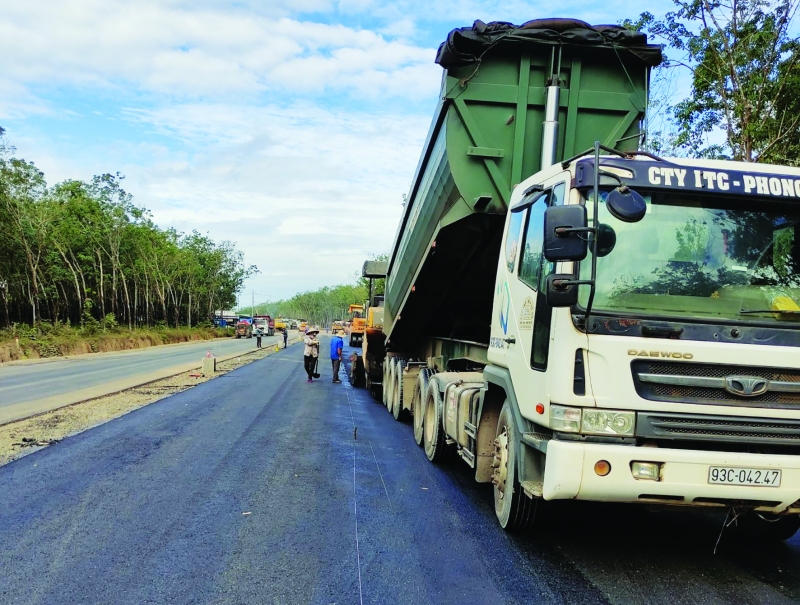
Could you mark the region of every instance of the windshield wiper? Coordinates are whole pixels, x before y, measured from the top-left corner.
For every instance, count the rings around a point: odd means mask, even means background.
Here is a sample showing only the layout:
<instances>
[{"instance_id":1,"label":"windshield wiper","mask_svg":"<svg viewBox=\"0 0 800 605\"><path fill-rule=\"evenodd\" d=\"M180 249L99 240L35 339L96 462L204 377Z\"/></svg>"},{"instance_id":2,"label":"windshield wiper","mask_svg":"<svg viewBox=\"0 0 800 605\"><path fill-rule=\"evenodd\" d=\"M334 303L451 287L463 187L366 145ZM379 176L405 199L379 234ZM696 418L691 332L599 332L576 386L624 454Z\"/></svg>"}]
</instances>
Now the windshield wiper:
<instances>
[{"instance_id":1,"label":"windshield wiper","mask_svg":"<svg viewBox=\"0 0 800 605\"><path fill-rule=\"evenodd\" d=\"M778 314L785 315L783 314L794 315L800 315L800 310L787 310L765 309L750 309L744 310L744 309L739 312L740 315L747 314L767 313Z\"/></svg>"}]
</instances>

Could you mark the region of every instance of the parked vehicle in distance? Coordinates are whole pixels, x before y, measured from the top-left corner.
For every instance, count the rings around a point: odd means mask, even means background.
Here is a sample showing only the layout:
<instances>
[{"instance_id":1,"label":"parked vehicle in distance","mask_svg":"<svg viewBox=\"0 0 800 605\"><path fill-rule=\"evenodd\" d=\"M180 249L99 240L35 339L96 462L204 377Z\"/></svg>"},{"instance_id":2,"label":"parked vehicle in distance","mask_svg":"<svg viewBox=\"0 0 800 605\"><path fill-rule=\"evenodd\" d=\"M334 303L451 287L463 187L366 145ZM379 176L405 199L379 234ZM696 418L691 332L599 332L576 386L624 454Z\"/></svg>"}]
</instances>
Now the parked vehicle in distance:
<instances>
[{"instance_id":1,"label":"parked vehicle in distance","mask_svg":"<svg viewBox=\"0 0 800 605\"><path fill-rule=\"evenodd\" d=\"M331 332L335 334L336 333L340 332L344 333L345 331L344 325L342 321L334 321L331 328Z\"/></svg>"},{"instance_id":2,"label":"parked vehicle in distance","mask_svg":"<svg viewBox=\"0 0 800 605\"><path fill-rule=\"evenodd\" d=\"M289 320L284 319L279 317L274 320L274 329L280 331L287 329Z\"/></svg>"},{"instance_id":3,"label":"parked vehicle in distance","mask_svg":"<svg viewBox=\"0 0 800 605\"><path fill-rule=\"evenodd\" d=\"M256 334L260 333L263 336L273 336L275 328L274 320L268 315L258 315L253 317L254 329Z\"/></svg>"},{"instance_id":4,"label":"parked vehicle in distance","mask_svg":"<svg viewBox=\"0 0 800 605\"><path fill-rule=\"evenodd\" d=\"M240 321L236 323L235 330L235 339L244 338L251 338L253 334L252 327L253 329L252 323L245 321Z\"/></svg>"},{"instance_id":5,"label":"parked vehicle in distance","mask_svg":"<svg viewBox=\"0 0 800 605\"><path fill-rule=\"evenodd\" d=\"M290 321L289 329L296 330L298 329L298 324L297 320L293 319Z\"/></svg>"},{"instance_id":6,"label":"parked vehicle in distance","mask_svg":"<svg viewBox=\"0 0 800 605\"><path fill-rule=\"evenodd\" d=\"M308 326L308 322L305 320L300 320L299 319L298 328L302 333L306 330Z\"/></svg>"}]
</instances>

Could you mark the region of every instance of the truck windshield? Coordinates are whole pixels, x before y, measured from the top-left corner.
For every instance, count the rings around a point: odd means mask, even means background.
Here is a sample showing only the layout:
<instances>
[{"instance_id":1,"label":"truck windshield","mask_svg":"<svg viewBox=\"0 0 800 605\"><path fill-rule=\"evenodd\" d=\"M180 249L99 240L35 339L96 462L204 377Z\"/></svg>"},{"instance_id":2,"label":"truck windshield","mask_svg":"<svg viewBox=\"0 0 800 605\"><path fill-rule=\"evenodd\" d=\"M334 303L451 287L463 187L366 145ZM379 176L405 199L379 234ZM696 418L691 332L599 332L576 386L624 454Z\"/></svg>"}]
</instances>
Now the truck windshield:
<instances>
[{"instance_id":1,"label":"truck windshield","mask_svg":"<svg viewBox=\"0 0 800 605\"><path fill-rule=\"evenodd\" d=\"M639 223L624 223L611 216L604 203L605 193L601 192L599 221L612 227L616 233L616 246L608 255L597 260L597 283L593 311L606 310L624 314L669 316L683 318L716 319L764 323L785 322L800 326L800 239L797 232L800 221L800 202L792 204L771 203L763 199L744 201L718 196L698 196L678 191L640 191L647 204L647 213ZM581 266L581 279L589 279L591 255ZM582 288L581 303L585 308L588 297L588 288ZM593 203L589 199L586 206L591 216Z\"/></svg>"}]
</instances>

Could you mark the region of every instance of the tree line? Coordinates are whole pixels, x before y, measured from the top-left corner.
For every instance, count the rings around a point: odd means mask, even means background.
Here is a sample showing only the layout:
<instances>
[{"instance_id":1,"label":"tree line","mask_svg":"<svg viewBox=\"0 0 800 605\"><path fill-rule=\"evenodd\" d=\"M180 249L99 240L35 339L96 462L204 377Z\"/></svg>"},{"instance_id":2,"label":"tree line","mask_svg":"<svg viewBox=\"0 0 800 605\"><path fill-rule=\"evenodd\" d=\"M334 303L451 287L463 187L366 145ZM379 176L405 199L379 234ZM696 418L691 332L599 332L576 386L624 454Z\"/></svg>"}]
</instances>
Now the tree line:
<instances>
[{"instance_id":1,"label":"tree line","mask_svg":"<svg viewBox=\"0 0 800 605\"><path fill-rule=\"evenodd\" d=\"M256 304L255 309L255 314L267 314L273 317L278 317L298 319L305 319L313 325L329 326L335 321L348 319L347 311L350 304L366 304L369 294L368 280L359 278L357 283L323 287L317 290L299 293L290 298ZM375 294L383 294L383 280L376 280Z\"/></svg>"},{"instance_id":2,"label":"tree line","mask_svg":"<svg viewBox=\"0 0 800 605\"><path fill-rule=\"evenodd\" d=\"M625 20L622 25L647 32L651 41L664 43L666 60L653 74L650 99L646 149L660 154L800 166L800 94L800 39L797 35L796 17L800 0L673 0L675 9L658 18L646 11L636 20ZM675 76L685 69L691 78L691 89L685 98L673 102L678 81Z\"/></svg>"},{"instance_id":3,"label":"tree line","mask_svg":"<svg viewBox=\"0 0 800 605\"><path fill-rule=\"evenodd\" d=\"M63 322L77 325L89 321L111 321L130 328L163 325L194 325L211 317L214 310L233 306L244 279L258 269L254 266L246 267L241 252L230 242L217 243L195 231L188 234L157 227L147 210L134 204L132 195L123 189L120 173L95 176L90 182L69 179L49 188L43 173L31 162L15 157L14 150L4 143L4 131L0 127L0 321L5 328L15 323Z\"/></svg>"},{"instance_id":4,"label":"tree line","mask_svg":"<svg viewBox=\"0 0 800 605\"><path fill-rule=\"evenodd\" d=\"M368 296L368 289L364 284L350 285L326 286L314 291L309 291L296 294L290 298L257 304L255 308L256 314L268 314L273 317L279 317L308 320L312 325L329 326L336 320L347 319L347 310L350 304L364 304Z\"/></svg>"}]
</instances>

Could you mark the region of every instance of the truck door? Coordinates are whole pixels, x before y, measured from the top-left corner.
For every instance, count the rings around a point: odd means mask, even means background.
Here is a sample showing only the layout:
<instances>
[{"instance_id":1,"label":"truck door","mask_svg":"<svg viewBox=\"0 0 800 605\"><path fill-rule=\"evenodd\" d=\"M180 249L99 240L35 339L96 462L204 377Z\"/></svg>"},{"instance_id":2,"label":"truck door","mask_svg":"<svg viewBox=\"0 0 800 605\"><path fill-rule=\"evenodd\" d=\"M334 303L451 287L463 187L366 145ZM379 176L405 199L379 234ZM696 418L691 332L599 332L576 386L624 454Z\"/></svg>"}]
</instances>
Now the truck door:
<instances>
[{"instance_id":1,"label":"truck door","mask_svg":"<svg viewBox=\"0 0 800 605\"><path fill-rule=\"evenodd\" d=\"M505 246L498 275L492 331L490 360L509 369L523 417L533 418L536 403L547 401L548 387L546 382L551 326L551 309L546 303L543 285L553 266L542 256L544 210L551 205L562 204L567 188L562 175L545 185L545 190L531 194L535 199L525 211L511 214L508 223Z\"/></svg>"}]
</instances>

